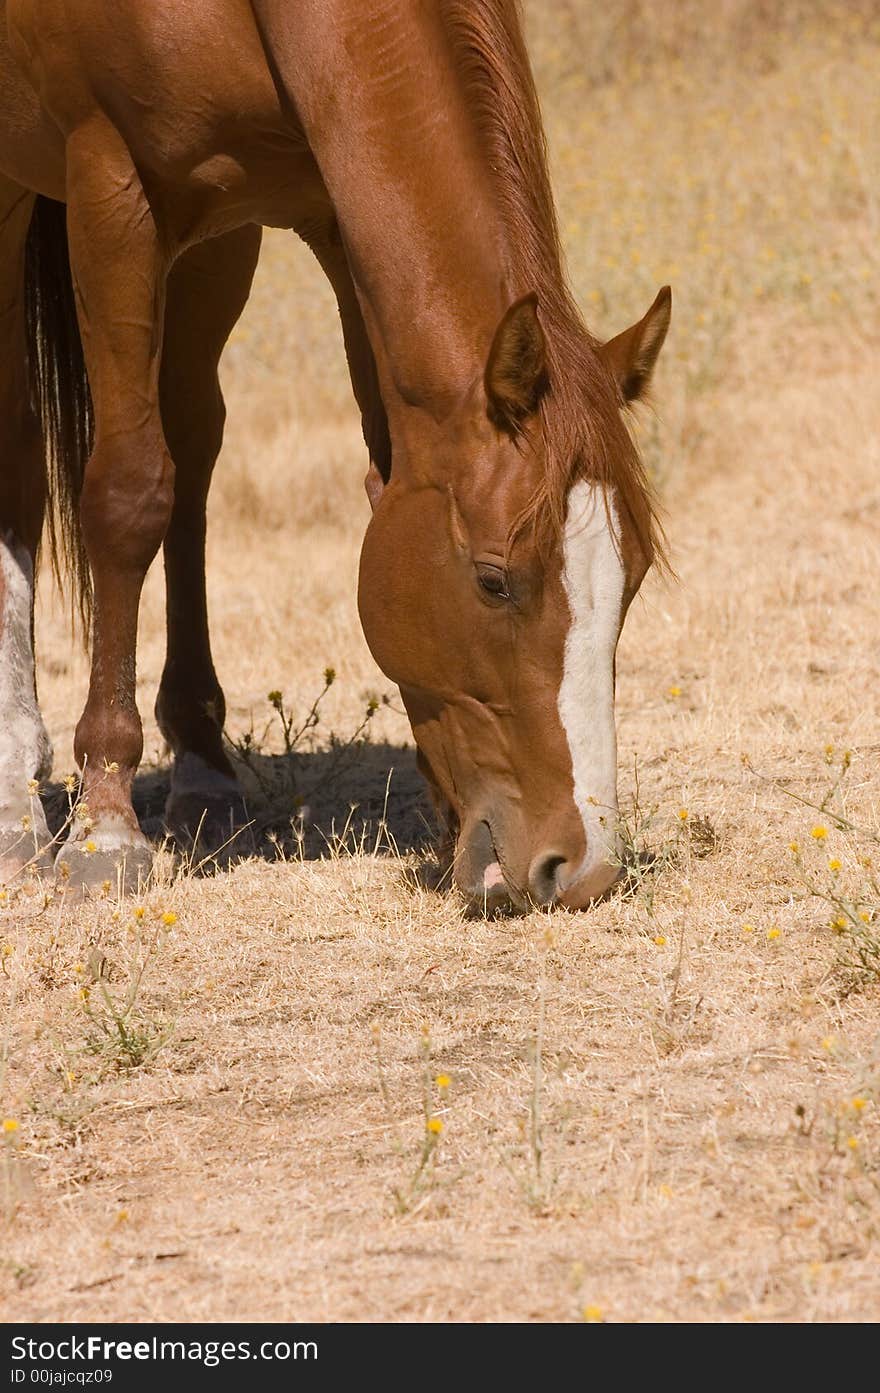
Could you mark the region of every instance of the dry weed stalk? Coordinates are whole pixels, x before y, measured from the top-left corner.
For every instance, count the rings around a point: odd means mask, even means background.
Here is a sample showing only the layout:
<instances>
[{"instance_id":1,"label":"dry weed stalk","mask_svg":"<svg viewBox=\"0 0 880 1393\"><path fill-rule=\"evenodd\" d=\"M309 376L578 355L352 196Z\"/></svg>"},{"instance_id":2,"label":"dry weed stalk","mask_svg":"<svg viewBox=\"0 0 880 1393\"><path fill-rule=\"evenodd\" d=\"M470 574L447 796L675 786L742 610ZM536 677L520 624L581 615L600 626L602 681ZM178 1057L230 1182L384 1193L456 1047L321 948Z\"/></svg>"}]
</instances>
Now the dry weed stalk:
<instances>
[{"instance_id":1,"label":"dry weed stalk","mask_svg":"<svg viewBox=\"0 0 880 1393\"><path fill-rule=\"evenodd\" d=\"M165 939L178 920L174 911L163 910L152 925L147 926L145 908L136 906L127 930L131 948L124 979L117 988L115 979L122 975L97 947L91 950L86 964L76 964L77 976L89 978L78 989L78 1000L89 1027L85 1045L90 1053L111 1061L117 1068L131 1069L152 1061L173 1035L173 1022L149 1015L138 1003L145 976L160 954Z\"/></svg>"},{"instance_id":2,"label":"dry weed stalk","mask_svg":"<svg viewBox=\"0 0 880 1393\"><path fill-rule=\"evenodd\" d=\"M380 1092L394 1149L404 1168L404 1180L392 1189L395 1212L400 1215L412 1214L422 1207L428 1198L435 1175L437 1157L445 1124L435 1105L434 1089L438 1092L440 1105L444 1105L451 1079L443 1073L434 1076L432 1066L432 1046L428 1024L422 1027L419 1047L422 1130L418 1152L414 1162L410 1151L407 1147L392 1102L382 1052L381 1028L375 1023L372 1030Z\"/></svg>"},{"instance_id":3,"label":"dry weed stalk","mask_svg":"<svg viewBox=\"0 0 880 1393\"><path fill-rule=\"evenodd\" d=\"M846 806L847 780L853 764L851 750L838 753L830 743L824 750L825 763L835 770L820 798L805 797L789 788L784 780L759 773L747 758L743 762L751 774L815 815L804 840L794 840L788 844L796 877L802 891L801 899L815 898L830 909L829 927L842 941L841 963L863 980L880 980L880 878L876 861L880 840L880 829L850 817ZM828 844L833 839L839 844L833 848Z\"/></svg>"},{"instance_id":4,"label":"dry weed stalk","mask_svg":"<svg viewBox=\"0 0 880 1393\"><path fill-rule=\"evenodd\" d=\"M336 681L336 670L328 665L323 672L323 686L311 703L304 718L298 721L287 705L282 690L274 689L267 694L272 713L259 733L255 731L252 713L250 726L239 738L224 729L224 736L233 757L249 772L266 806L258 825L275 847L280 857L285 856L285 849L276 829L280 821L290 828L297 854L303 855L308 804L319 788L323 797L346 774L369 740L369 727L380 706L389 704L388 696L367 695L361 718L350 735L340 737L331 729L326 746L330 759L316 783L303 787L301 779L301 757L312 750L309 738L321 721L321 706ZM280 726L281 750L272 749L271 731Z\"/></svg>"}]
</instances>

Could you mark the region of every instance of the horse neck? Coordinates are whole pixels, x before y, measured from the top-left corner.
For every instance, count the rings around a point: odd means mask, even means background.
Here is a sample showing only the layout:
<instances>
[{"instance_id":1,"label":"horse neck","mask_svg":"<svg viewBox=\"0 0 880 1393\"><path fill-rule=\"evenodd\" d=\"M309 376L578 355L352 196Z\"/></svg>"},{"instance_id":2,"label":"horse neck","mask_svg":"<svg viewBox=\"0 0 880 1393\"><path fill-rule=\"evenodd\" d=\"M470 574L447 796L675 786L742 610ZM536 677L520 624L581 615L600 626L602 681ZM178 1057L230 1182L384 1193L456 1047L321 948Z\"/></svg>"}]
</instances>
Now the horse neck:
<instances>
[{"instance_id":1,"label":"horse neck","mask_svg":"<svg viewBox=\"0 0 880 1393\"><path fill-rule=\"evenodd\" d=\"M328 0L296 9L296 27L286 0L253 0L274 62L303 127L332 200L382 381L383 397L390 408L423 407L437 415L463 396L485 363L494 330L511 300L530 287L517 285L512 240L502 222L491 169L436 6L413 5L400 0Z\"/></svg>"}]
</instances>

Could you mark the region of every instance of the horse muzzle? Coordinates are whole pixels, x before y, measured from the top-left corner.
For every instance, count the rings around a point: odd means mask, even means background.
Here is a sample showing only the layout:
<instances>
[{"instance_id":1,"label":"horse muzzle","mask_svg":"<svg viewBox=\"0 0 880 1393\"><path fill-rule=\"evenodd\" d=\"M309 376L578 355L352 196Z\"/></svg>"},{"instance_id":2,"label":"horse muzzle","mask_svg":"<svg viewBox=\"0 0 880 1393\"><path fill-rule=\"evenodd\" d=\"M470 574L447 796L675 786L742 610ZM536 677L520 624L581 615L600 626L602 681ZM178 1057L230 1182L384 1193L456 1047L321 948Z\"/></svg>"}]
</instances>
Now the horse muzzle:
<instances>
[{"instance_id":1,"label":"horse muzzle","mask_svg":"<svg viewBox=\"0 0 880 1393\"><path fill-rule=\"evenodd\" d=\"M606 895L621 876L621 865L606 855L605 847L588 848L577 860L558 848L546 847L529 859L511 856L512 849L496 831L490 818L482 818L461 831L455 855L455 883L466 899L470 914L489 915L499 911L520 912L557 906L575 910L588 908ZM515 868L520 860L526 867L520 876Z\"/></svg>"}]
</instances>

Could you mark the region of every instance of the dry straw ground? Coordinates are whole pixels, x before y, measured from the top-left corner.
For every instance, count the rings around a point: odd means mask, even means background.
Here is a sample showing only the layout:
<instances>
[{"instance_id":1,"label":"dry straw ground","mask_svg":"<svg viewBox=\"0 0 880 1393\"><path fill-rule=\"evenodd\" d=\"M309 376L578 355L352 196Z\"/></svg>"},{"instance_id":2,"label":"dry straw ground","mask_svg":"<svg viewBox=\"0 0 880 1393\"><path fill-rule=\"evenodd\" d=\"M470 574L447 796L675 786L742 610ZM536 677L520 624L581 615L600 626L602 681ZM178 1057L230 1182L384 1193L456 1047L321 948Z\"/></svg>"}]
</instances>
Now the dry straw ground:
<instances>
[{"instance_id":1,"label":"dry straw ground","mask_svg":"<svg viewBox=\"0 0 880 1393\"><path fill-rule=\"evenodd\" d=\"M335 666L313 753L261 767L282 784L292 768L328 839L281 837L287 860L256 859L212 878L171 876L138 906L107 901L77 910L13 886L0 913L2 1040L0 1075L0 1306L7 1319L871 1320L880 1313L880 1043L877 977L850 967L857 935L872 943L871 830L879 826L880 406L876 389L880 18L875 7L732 0L724 4L532 3L528 9L573 280L596 330L612 332L640 314L661 282L675 285L674 325L641 437L664 498L680 583L649 583L627 626L618 663L622 792L635 842L661 853L653 874L593 912L466 923L456 902L410 885L422 807L404 720L393 699L374 716L369 747L327 751L330 730L344 742L359 725L368 695L387 692L359 636L354 597L364 466L328 295L292 237L268 238L256 296L226 360L231 423L212 508L210 588L216 648L235 738L265 728L271 689L300 717ZM46 584L38 612L40 685L63 775L87 673ZM162 659L160 577L152 574L142 614L141 709L149 713ZM149 718L141 807L155 826L164 756ZM353 802L374 821L360 851L331 845ZM839 772L851 752L834 808L866 831L814 810ZM374 831L391 769L387 836Z\"/></svg>"}]
</instances>

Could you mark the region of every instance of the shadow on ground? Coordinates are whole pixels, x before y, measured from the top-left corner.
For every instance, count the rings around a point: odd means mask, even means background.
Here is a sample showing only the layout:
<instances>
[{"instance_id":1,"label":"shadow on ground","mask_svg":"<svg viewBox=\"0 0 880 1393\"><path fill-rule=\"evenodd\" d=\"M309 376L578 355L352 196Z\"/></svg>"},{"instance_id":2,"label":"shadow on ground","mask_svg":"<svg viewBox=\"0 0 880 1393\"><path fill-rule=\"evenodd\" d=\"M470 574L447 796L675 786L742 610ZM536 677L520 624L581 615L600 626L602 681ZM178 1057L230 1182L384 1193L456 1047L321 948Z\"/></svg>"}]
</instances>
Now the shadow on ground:
<instances>
[{"instance_id":1,"label":"shadow on ground","mask_svg":"<svg viewBox=\"0 0 880 1393\"><path fill-rule=\"evenodd\" d=\"M364 743L290 755L251 755L246 763L235 759L252 823L245 833L234 836L223 862L254 854L272 860L292 856L318 860L344 849L389 854L426 851L433 841L435 822L426 786L416 767L413 747ZM143 832L157 845L166 839L164 809L170 785L170 764L143 768L134 781L133 801ZM49 785L45 797L46 815L54 835L59 832L69 811L67 795L61 785Z\"/></svg>"}]
</instances>

